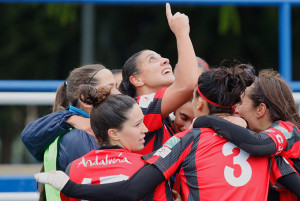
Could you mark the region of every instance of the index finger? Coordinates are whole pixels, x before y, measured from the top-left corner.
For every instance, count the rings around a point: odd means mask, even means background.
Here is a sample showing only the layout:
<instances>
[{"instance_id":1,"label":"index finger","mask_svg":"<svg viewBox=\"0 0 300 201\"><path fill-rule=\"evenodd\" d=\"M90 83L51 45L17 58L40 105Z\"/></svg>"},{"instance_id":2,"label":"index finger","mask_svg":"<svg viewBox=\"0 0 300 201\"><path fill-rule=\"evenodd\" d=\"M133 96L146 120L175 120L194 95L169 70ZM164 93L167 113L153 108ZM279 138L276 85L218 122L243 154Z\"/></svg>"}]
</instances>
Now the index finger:
<instances>
[{"instance_id":1,"label":"index finger","mask_svg":"<svg viewBox=\"0 0 300 201\"><path fill-rule=\"evenodd\" d=\"M169 3L166 3L166 14L168 21L172 16L171 8Z\"/></svg>"}]
</instances>

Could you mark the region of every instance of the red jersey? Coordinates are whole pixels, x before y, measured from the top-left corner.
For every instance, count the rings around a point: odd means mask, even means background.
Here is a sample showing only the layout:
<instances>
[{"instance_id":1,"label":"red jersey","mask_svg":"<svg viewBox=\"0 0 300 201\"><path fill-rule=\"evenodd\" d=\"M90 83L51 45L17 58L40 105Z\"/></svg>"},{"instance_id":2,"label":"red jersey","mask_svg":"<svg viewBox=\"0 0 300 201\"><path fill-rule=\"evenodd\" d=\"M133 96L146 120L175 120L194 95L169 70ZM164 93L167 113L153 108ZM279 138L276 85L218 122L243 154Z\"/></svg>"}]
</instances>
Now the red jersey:
<instances>
[{"instance_id":1,"label":"red jersey","mask_svg":"<svg viewBox=\"0 0 300 201\"><path fill-rule=\"evenodd\" d=\"M77 183L84 184L100 184L116 182L126 180L129 178L142 167L145 165L145 161L141 159L141 155L134 153L128 151L128 150L120 148L108 148L106 149L94 150L74 161L69 165L69 175L70 179ZM169 186L167 182L162 182L152 193L146 196L143 200L163 200L173 200L172 193ZM79 199L71 198L70 197L70 201L79 201Z\"/></svg>"},{"instance_id":2,"label":"red jersey","mask_svg":"<svg viewBox=\"0 0 300 201\"><path fill-rule=\"evenodd\" d=\"M300 172L300 138L299 131L298 127L294 124L290 122L284 121L279 120L272 124L270 128L263 132L270 136L273 140L277 146L277 151L276 155L280 154L280 157L275 156L272 161L271 183L272 183L274 188L279 191L280 201L287 201L298 200L296 196L288 190L280 186L280 184L276 183L277 179L281 177L289 174L295 172L299 174ZM283 136L282 138L278 135Z\"/></svg>"},{"instance_id":3,"label":"red jersey","mask_svg":"<svg viewBox=\"0 0 300 201\"><path fill-rule=\"evenodd\" d=\"M148 133L146 133L145 142L145 147L140 151L137 153L144 155L142 154L147 154L157 150L162 147L162 146L168 139L172 137L173 134L169 131L163 121L161 113L161 105L163 96L167 88L162 88L164 89L161 89L155 93L144 95L137 97L136 96L136 100L142 110L142 111L144 115L144 121L143 121L145 125L148 129Z\"/></svg>"},{"instance_id":4,"label":"red jersey","mask_svg":"<svg viewBox=\"0 0 300 201\"><path fill-rule=\"evenodd\" d=\"M199 200L203 201L208 200L224 200L239 201L243 200L252 201L262 201L267 200L269 181L268 157L254 157L219 136L211 129L206 128L195 129L176 134L163 145L163 147L154 153L142 157L149 163L153 164L159 168L167 180L175 171L179 169L179 174L181 182L181 190L182 200Z\"/></svg>"}]
</instances>

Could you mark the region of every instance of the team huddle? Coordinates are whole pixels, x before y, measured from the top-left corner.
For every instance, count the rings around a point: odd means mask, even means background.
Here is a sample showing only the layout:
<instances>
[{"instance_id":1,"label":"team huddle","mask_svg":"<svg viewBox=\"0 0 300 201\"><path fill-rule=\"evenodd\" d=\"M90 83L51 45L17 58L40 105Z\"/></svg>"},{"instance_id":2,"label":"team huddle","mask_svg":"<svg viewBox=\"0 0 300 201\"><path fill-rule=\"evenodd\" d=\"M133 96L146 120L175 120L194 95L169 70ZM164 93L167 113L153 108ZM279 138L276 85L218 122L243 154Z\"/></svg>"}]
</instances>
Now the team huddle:
<instances>
[{"instance_id":1,"label":"team huddle","mask_svg":"<svg viewBox=\"0 0 300 201\"><path fill-rule=\"evenodd\" d=\"M122 82L118 85L112 72L101 64L91 64L74 69L63 84L58 89L52 113L27 125L21 135L24 144L31 154L38 160L43 162L43 170L35 175L36 180L41 183L40 201L71 200L194 200L209 201L231 200L264 201L268 200L293 201L300 200L300 137L299 133L300 117L290 89L277 72L269 69L262 70L256 74L254 67L249 64L231 63L229 66L222 62L219 67L209 68L207 63L196 55L189 35L190 31L189 18L184 14L178 12L173 15L169 4L166 4L166 14L169 26L176 38L178 53L178 59L174 72L168 59L151 50L143 50L136 53L127 60L122 68Z\"/></svg>"}]
</instances>

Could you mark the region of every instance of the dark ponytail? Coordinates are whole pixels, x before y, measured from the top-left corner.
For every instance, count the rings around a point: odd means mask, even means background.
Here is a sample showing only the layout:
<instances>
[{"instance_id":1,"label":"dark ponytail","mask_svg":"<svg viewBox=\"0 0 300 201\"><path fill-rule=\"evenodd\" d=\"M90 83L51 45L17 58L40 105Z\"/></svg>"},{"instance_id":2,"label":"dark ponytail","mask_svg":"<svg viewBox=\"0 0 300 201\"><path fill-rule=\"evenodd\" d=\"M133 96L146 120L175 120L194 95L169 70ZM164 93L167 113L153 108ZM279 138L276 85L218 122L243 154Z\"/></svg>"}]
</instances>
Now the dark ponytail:
<instances>
[{"instance_id":1,"label":"dark ponytail","mask_svg":"<svg viewBox=\"0 0 300 201\"><path fill-rule=\"evenodd\" d=\"M69 106L70 103L67 97L66 92L66 87L65 83L64 83L60 85L56 92L56 95L54 103L52 108L52 112L55 112L59 110L63 110L68 106Z\"/></svg>"},{"instance_id":2,"label":"dark ponytail","mask_svg":"<svg viewBox=\"0 0 300 201\"><path fill-rule=\"evenodd\" d=\"M127 60L123 66L122 71L122 81L119 87L120 92L123 94L128 95L131 97L135 97L136 95L136 88L130 81L130 76L139 74L140 72L137 66L137 59L140 54L146 50L143 50L138 52L133 55L128 59Z\"/></svg>"}]
</instances>

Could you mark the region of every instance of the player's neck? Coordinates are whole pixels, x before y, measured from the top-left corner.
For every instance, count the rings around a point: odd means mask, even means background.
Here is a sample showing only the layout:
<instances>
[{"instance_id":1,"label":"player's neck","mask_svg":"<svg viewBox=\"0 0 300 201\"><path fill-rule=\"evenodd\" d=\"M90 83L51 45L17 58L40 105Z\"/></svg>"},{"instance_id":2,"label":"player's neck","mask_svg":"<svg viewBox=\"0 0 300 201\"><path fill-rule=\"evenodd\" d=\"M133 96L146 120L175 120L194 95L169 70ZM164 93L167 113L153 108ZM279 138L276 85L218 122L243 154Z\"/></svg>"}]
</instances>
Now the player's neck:
<instances>
[{"instance_id":1,"label":"player's neck","mask_svg":"<svg viewBox=\"0 0 300 201\"><path fill-rule=\"evenodd\" d=\"M216 113L212 115L214 115L222 118L225 118L231 115L228 113Z\"/></svg>"}]
</instances>

